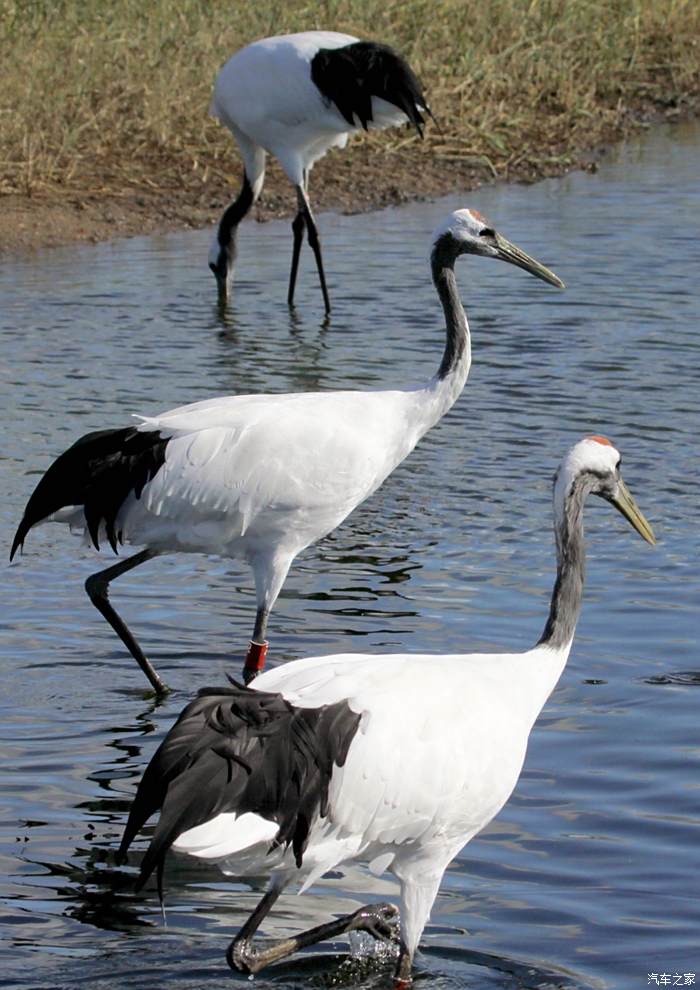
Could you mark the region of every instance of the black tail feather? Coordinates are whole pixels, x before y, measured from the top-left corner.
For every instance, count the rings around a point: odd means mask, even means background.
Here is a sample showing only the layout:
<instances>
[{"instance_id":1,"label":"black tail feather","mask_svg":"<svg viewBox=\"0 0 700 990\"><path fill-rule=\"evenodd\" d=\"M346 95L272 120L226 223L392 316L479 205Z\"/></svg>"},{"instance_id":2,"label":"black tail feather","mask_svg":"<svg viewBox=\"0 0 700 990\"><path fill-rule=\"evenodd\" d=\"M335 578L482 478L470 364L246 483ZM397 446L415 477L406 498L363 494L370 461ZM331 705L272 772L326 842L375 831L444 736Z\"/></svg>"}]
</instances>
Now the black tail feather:
<instances>
[{"instance_id":1,"label":"black tail feather","mask_svg":"<svg viewBox=\"0 0 700 990\"><path fill-rule=\"evenodd\" d=\"M250 811L277 823L280 828L272 846L292 845L297 865L301 863L313 817L327 813L328 790L333 767L343 765L361 718L344 702L315 709L296 709L280 695L253 690L236 684L231 688L203 688L196 699L186 707L157 750L146 769L133 802L117 858L123 863L128 847L139 830L156 811L161 811L157 827L141 864L140 887L156 868L160 871L165 854L178 836L228 810L241 814Z\"/></svg>"},{"instance_id":2,"label":"black tail feather","mask_svg":"<svg viewBox=\"0 0 700 990\"><path fill-rule=\"evenodd\" d=\"M147 482L153 478L164 462L167 442L157 431L139 431L135 427L92 432L82 437L55 460L40 480L28 502L13 541L9 560L23 544L30 529L60 509L71 506L83 506L87 528L93 543L99 551L99 526L104 522L109 543L116 553L120 535L115 529L117 514L128 494L133 491L138 499Z\"/></svg>"}]
</instances>

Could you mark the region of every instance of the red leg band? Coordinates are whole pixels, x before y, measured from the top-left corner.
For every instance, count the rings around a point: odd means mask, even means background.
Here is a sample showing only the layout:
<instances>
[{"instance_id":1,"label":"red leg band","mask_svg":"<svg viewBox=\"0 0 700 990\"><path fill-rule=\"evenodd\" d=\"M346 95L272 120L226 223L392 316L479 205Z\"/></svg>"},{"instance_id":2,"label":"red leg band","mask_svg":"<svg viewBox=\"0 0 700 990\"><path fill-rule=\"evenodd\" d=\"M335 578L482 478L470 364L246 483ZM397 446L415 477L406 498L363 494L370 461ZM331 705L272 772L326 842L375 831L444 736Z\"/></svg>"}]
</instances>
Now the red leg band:
<instances>
[{"instance_id":1,"label":"red leg band","mask_svg":"<svg viewBox=\"0 0 700 990\"><path fill-rule=\"evenodd\" d=\"M244 666L244 670L255 675L262 671L265 665L266 656L268 647L268 642L258 643L251 641L247 652Z\"/></svg>"}]
</instances>

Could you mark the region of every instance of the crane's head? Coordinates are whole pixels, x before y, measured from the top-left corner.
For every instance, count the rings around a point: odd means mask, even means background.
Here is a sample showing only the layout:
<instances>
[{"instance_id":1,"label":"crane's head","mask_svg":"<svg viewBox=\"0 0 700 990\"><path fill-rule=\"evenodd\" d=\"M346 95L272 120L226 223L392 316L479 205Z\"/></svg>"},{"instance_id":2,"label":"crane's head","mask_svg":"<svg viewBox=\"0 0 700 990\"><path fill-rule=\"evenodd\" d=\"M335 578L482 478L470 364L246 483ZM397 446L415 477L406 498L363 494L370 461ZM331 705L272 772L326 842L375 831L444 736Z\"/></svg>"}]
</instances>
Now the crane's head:
<instances>
[{"instance_id":1,"label":"crane's head","mask_svg":"<svg viewBox=\"0 0 700 990\"><path fill-rule=\"evenodd\" d=\"M650 544L655 544L656 540L652 528L639 509L620 474L621 455L607 437L592 435L582 439L567 452L555 476L554 498L557 514L565 514L567 502L575 488L584 498L588 493L600 496L614 506L630 523L637 532Z\"/></svg>"},{"instance_id":2,"label":"crane's head","mask_svg":"<svg viewBox=\"0 0 700 990\"><path fill-rule=\"evenodd\" d=\"M222 243L220 231L216 230L212 239L209 254L209 267L216 280L219 304L223 305L229 300L233 269L235 258L235 238L232 237Z\"/></svg>"},{"instance_id":3,"label":"crane's head","mask_svg":"<svg viewBox=\"0 0 700 990\"><path fill-rule=\"evenodd\" d=\"M513 264L557 287L564 288L564 283L553 272L498 234L482 214L476 210L464 208L451 213L436 230L433 239L433 252L440 249L447 249L453 258L461 254L474 254L497 259Z\"/></svg>"}]
</instances>

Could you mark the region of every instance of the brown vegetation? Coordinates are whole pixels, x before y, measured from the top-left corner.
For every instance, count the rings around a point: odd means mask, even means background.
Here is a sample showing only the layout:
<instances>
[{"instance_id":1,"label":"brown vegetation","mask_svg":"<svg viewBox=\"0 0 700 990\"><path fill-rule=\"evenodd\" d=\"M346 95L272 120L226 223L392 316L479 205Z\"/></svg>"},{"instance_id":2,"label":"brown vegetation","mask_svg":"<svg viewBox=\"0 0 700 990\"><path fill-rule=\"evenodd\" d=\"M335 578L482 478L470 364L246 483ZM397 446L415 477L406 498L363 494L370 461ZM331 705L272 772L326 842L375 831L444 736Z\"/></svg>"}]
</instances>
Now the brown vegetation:
<instances>
[{"instance_id":1,"label":"brown vegetation","mask_svg":"<svg viewBox=\"0 0 700 990\"><path fill-rule=\"evenodd\" d=\"M322 206L365 208L424 194L435 194L497 178L531 179L578 165L584 155L625 134L639 120L652 115L680 116L697 111L700 94L700 6L696 0L492 0L488 3L447 0L333 0L312 4L259 0L254 4L212 4L202 0L116 0L108 5L99 0L0 0L0 43L4 64L0 109L0 172L1 248L207 222L214 217L239 183L232 137L206 114L214 75L229 54L252 39L273 33L326 27L387 41L407 56L423 82L441 127L429 127L424 143L405 130L362 136L353 142L349 153L330 156L316 167L312 179L315 203ZM289 208L293 199L273 169L263 209L268 215Z\"/></svg>"}]
</instances>

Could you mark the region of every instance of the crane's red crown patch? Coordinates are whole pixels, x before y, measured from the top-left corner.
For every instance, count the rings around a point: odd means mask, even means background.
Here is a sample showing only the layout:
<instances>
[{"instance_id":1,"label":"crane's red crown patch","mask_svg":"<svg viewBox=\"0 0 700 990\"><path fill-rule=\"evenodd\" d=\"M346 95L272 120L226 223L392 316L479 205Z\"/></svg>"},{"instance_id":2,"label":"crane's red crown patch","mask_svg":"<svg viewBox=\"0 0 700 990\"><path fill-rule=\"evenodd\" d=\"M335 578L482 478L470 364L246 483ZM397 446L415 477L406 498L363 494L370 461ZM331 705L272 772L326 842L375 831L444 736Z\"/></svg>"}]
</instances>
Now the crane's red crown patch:
<instances>
[{"instance_id":1,"label":"crane's red crown patch","mask_svg":"<svg viewBox=\"0 0 700 990\"><path fill-rule=\"evenodd\" d=\"M609 446L613 446L610 440L603 436L597 435L591 435L586 438L602 445Z\"/></svg>"}]
</instances>

